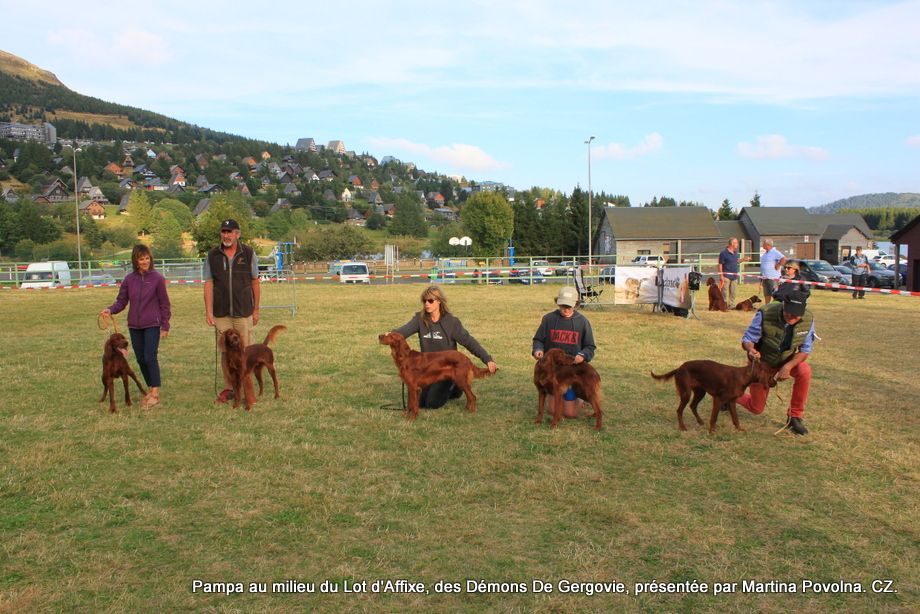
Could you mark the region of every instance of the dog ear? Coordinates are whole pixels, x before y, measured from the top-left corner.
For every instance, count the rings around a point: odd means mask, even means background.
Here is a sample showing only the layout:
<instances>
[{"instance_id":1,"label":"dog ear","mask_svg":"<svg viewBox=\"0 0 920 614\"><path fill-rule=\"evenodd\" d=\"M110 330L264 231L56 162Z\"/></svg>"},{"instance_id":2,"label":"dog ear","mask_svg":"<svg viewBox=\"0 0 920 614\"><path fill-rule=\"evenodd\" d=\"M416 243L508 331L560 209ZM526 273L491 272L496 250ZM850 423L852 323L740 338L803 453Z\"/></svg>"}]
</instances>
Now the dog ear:
<instances>
[{"instance_id":1,"label":"dog ear","mask_svg":"<svg viewBox=\"0 0 920 614\"><path fill-rule=\"evenodd\" d=\"M114 345L114 340L115 334L112 334L106 341L104 345L104 359L110 359L117 354Z\"/></svg>"},{"instance_id":2,"label":"dog ear","mask_svg":"<svg viewBox=\"0 0 920 614\"><path fill-rule=\"evenodd\" d=\"M219 333L217 343L219 351L226 352L226 343L225 339L226 331L222 332L224 333Z\"/></svg>"}]
</instances>

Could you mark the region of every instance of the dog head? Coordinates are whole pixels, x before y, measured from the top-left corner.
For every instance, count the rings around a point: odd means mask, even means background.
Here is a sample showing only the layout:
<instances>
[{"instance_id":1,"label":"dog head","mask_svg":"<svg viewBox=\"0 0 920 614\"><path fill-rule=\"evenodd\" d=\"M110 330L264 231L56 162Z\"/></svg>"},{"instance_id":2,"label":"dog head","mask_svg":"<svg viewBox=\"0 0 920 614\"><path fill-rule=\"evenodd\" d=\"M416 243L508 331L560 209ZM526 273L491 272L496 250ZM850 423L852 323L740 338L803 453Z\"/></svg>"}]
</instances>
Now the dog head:
<instances>
[{"instance_id":1,"label":"dog head","mask_svg":"<svg viewBox=\"0 0 920 614\"><path fill-rule=\"evenodd\" d=\"M562 350L558 348L552 348L545 353L542 359L546 364L554 366L559 365L574 365L574 357L568 355Z\"/></svg>"},{"instance_id":2,"label":"dog head","mask_svg":"<svg viewBox=\"0 0 920 614\"><path fill-rule=\"evenodd\" d=\"M120 333L113 333L106 342L104 348L104 357L107 359L111 359L121 355L127 360L129 344L125 336Z\"/></svg>"},{"instance_id":3,"label":"dog head","mask_svg":"<svg viewBox=\"0 0 920 614\"><path fill-rule=\"evenodd\" d=\"M394 360L398 360L408 356L410 349L403 335L396 332L390 332L378 335L378 340L380 344L389 346Z\"/></svg>"},{"instance_id":4,"label":"dog head","mask_svg":"<svg viewBox=\"0 0 920 614\"><path fill-rule=\"evenodd\" d=\"M243 348L243 344L242 337L239 332L233 329L227 329L218 337L218 345L221 352L240 352Z\"/></svg>"},{"instance_id":5,"label":"dog head","mask_svg":"<svg viewBox=\"0 0 920 614\"><path fill-rule=\"evenodd\" d=\"M707 286L711 286L715 285L716 282L715 282L714 278L710 277L709 279L708 277L706 284Z\"/></svg>"},{"instance_id":6,"label":"dog head","mask_svg":"<svg viewBox=\"0 0 920 614\"><path fill-rule=\"evenodd\" d=\"M751 364L751 368L753 372L753 379L752 383L757 383L767 388L771 388L776 386L777 382L775 378L778 368L773 367L759 359L755 359Z\"/></svg>"},{"instance_id":7,"label":"dog head","mask_svg":"<svg viewBox=\"0 0 920 614\"><path fill-rule=\"evenodd\" d=\"M758 303L763 301L758 296L754 295L748 299L750 302L752 306L757 303Z\"/></svg>"}]
</instances>

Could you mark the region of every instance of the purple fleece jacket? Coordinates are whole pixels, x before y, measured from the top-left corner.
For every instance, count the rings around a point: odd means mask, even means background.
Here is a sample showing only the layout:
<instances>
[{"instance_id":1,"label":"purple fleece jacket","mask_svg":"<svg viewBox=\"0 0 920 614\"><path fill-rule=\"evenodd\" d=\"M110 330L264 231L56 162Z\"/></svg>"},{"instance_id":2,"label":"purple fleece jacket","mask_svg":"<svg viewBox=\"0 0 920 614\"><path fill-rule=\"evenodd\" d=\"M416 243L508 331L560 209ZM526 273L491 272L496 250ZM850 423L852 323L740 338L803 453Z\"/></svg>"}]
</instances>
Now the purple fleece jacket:
<instances>
[{"instance_id":1,"label":"purple fleece jacket","mask_svg":"<svg viewBox=\"0 0 920 614\"><path fill-rule=\"evenodd\" d=\"M171 314L170 303L167 293L165 279L157 270L151 270L145 274L129 273L122 282L115 302L108 308L113 315L122 311L130 302L130 307L127 320L129 328L140 329L159 326L163 331L169 331Z\"/></svg>"}]
</instances>

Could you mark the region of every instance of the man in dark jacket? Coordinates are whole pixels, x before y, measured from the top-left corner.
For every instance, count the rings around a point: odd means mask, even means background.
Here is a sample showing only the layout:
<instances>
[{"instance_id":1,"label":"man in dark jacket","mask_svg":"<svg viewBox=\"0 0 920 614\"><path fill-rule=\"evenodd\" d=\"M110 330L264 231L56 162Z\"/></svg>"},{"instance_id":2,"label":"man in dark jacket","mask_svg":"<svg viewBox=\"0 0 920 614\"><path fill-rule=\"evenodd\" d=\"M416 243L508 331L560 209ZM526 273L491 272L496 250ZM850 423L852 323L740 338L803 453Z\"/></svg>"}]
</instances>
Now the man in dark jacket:
<instances>
[{"instance_id":1,"label":"man in dark jacket","mask_svg":"<svg viewBox=\"0 0 920 614\"><path fill-rule=\"evenodd\" d=\"M759 309L742 339L742 346L750 360L759 359L771 366L779 369L775 377L778 382L792 377L794 381L791 399L785 428L797 436L809 433L802 421L811 379L811 367L805 362L812 350L815 338L814 317L806 308L808 292L792 291L783 296L782 303L778 300ZM737 403L755 414L763 413L770 389L754 382L749 388L749 392L738 398Z\"/></svg>"},{"instance_id":2,"label":"man in dark jacket","mask_svg":"<svg viewBox=\"0 0 920 614\"><path fill-rule=\"evenodd\" d=\"M235 219L222 220L220 231L220 244L208 252L204 265L204 298L207 325L216 327L218 335L231 328L238 331L246 345L251 344L251 330L259 321L260 287L257 257L249 246L240 241L240 226ZM218 400L224 402L232 398L232 386L225 371L226 389L220 393Z\"/></svg>"}]
</instances>

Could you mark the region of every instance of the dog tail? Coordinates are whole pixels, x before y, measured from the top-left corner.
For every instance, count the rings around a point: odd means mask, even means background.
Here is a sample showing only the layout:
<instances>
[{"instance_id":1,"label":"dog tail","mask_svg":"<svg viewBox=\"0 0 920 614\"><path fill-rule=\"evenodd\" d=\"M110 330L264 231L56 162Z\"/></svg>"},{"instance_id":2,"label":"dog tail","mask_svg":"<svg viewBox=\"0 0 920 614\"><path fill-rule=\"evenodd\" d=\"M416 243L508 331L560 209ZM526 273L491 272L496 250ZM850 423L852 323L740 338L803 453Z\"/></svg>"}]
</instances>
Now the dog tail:
<instances>
[{"instance_id":1,"label":"dog tail","mask_svg":"<svg viewBox=\"0 0 920 614\"><path fill-rule=\"evenodd\" d=\"M479 379L488 377L492 375L492 372L487 368L480 368L474 366L473 368L474 378Z\"/></svg>"},{"instance_id":2,"label":"dog tail","mask_svg":"<svg viewBox=\"0 0 920 614\"><path fill-rule=\"evenodd\" d=\"M269 330L267 335L264 341L264 345L268 345L273 342L279 333L287 329L287 327L283 325L276 325Z\"/></svg>"},{"instance_id":3,"label":"dog tail","mask_svg":"<svg viewBox=\"0 0 920 614\"><path fill-rule=\"evenodd\" d=\"M677 373L678 369L676 369L662 375L657 375L653 372L650 372L651 376L656 380L662 381L666 381L672 379L676 373Z\"/></svg>"}]
</instances>

